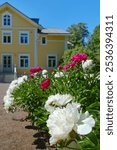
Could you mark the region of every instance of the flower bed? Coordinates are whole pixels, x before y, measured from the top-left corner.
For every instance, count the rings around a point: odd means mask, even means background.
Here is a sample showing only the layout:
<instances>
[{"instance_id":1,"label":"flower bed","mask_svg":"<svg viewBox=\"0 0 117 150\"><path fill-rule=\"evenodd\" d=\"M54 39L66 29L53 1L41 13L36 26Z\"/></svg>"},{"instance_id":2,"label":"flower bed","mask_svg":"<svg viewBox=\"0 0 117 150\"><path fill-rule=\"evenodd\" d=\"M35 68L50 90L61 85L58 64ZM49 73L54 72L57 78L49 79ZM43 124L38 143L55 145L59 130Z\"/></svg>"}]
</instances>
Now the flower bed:
<instances>
[{"instance_id":1,"label":"flower bed","mask_svg":"<svg viewBox=\"0 0 117 150\"><path fill-rule=\"evenodd\" d=\"M88 59L87 55L83 53L78 53L70 58L72 62L63 66L59 65L59 67L51 72L49 72L39 67L30 69L30 77L28 78L24 76L20 78L21 82L20 83L18 79L12 82L7 92L7 94L4 98L4 107L8 113L8 111L14 112L17 107L23 108L23 110L28 112L28 119L41 130L45 131L50 134L49 144L59 148L69 147L69 144L74 141L78 145L78 149L85 150L99 150L99 66L97 66L96 61L94 64L92 60Z\"/></svg>"}]
</instances>

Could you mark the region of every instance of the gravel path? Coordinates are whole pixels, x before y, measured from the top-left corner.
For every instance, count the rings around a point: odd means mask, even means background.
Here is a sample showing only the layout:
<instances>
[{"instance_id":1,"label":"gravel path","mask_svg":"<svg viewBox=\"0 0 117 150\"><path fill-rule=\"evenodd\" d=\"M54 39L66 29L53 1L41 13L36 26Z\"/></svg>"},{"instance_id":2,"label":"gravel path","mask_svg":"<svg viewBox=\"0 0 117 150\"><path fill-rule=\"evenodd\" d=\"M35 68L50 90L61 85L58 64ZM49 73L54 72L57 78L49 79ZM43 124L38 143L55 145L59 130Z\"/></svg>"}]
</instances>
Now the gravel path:
<instances>
[{"instance_id":1,"label":"gravel path","mask_svg":"<svg viewBox=\"0 0 117 150\"><path fill-rule=\"evenodd\" d=\"M21 121L22 118L26 118L25 117L27 114L25 112L21 111L13 113L6 113L6 112L3 108L3 96L4 96L9 85L10 84L4 83L0 83L0 150L29 150L44 149L43 145L44 145L42 141L39 138L38 133L36 129L32 129L30 122L26 121Z\"/></svg>"}]
</instances>

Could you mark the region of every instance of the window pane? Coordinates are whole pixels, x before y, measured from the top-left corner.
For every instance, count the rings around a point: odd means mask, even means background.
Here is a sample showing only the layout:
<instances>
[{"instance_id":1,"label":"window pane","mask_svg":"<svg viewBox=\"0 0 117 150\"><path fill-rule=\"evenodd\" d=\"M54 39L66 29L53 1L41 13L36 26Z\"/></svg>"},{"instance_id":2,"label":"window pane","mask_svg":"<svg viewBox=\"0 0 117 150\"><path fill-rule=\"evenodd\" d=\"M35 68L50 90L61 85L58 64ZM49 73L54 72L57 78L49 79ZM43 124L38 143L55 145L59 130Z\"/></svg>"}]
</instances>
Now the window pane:
<instances>
[{"instance_id":1,"label":"window pane","mask_svg":"<svg viewBox=\"0 0 117 150\"><path fill-rule=\"evenodd\" d=\"M8 24L10 27L10 19L8 19Z\"/></svg>"},{"instance_id":2,"label":"window pane","mask_svg":"<svg viewBox=\"0 0 117 150\"><path fill-rule=\"evenodd\" d=\"M28 59L25 59L25 67L28 67Z\"/></svg>"},{"instance_id":3,"label":"window pane","mask_svg":"<svg viewBox=\"0 0 117 150\"><path fill-rule=\"evenodd\" d=\"M3 18L3 25L8 26L10 26L11 22L11 18L10 15L7 14L3 16L4 20Z\"/></svg>"},{"instance_id":4,"label":"window pane","mask_svg":"<svg viewBox=\"0 0 117 150\"><path fill-rule=\"evenodd\" d=\"M23 43L23 37L21 37L20 40L21 43Z\"/></svg>"},{"instance_id":5,"label":"window pane","mask_svg":"<svg viewBox=\"0 0 117 150\"><path fill-rule=\"evenodd\" d=\"M53 61L53 67L57 66L56 65L56 61L54 59Z\"/></svg>"},{"instance_id":6,"label":"window pane","mask_svg":"<svg viewBox=\"0 0 117 150\"><path fill-rule=\"evenodd\" d=\"M20 36L20 43L25 44L29 43L28 42L28 34L26 33L21 33Z\"/></svg>"},{"instance_id":7,"label":"window pane","mask_svg":"<svg viewBox=\"0 0 117 150\"><path fill-rule=\"evenodd\" d=\"M4 56L4 60L3 64L6 64L6 56Z\"/></svg>"},{"instance_id":8,"label":"window pane","mask_svg":"<svg viewBox=\"0 0 117 150\"><path fill-rule=\"evenodd\" d=\"M6 25L6 19L4 19L4 25Z\"/></svg>"},{"instance_id":9,"label":"window pane","mask_svg":"<svg viewBox=\"0 0 117 150\"><path fill-rule=\"evenodd\" d=\"M42 37L42 44L46 44L46 38L44 37Z\"/></svg>"},{"instance_id":10,"label":"window pane","mask_svg":"<svg viewBox=\"0 0 117 150\"><path fill-rule=\"evenodd\" d=\"M24 60L22 58L20 61L20 66L23 67L24 67Z\"/></svg>"},{"instance_id":11,"label":"window pane","mask_svg":"<svg viewBox=\"0 0 117 150\"><path fill-rule=\"evenodd\" d=\"M28 56L20 56L20 58L27 58L28 60Z\"/></svg>"},{"instance_id":12,"label":"window pane","mask_svg":"<svg viewBox=\"0 0 117 150\"><path fill-rule=\"evenodd\" d=\"M49 56L48 59L48 67L56 67L56 56Z\"/></svg>"},{"instance_id":13,"label":"window pane","mask_svg":"<svg viewBox=\"0 0 117 150\"><path fill-rule=\"evenodd\" d=\"M49 59L55 59L55 56L49 56Z\"/></svg>"},{"instance_id":14,"label":"window pane","mask_svg":"<svg viewBox=\"0 0 117 150\"><path fill-rule=\"evenodd\" d=\"M3 34L3 43L11 43L11 33L5 32Z\"/></svg>"},{"instance_id":15,"label":"window pane","mask_svg":"<svg viewBox=\"0 0 117 150\"><path fill-rule=\"evenodd\" d=\"M3 37L3 42L6 43L7 39L6 41L6 36Z\"/></svg>"},{"instance_id":16,"label":"window pane","mask_svg":"<svg viewBox=\"0 0 117 150\"><path fill-rule=\"evenodd\" d=\"M11 58L12 57L8 56L8 62L9 66L11 63Z\"/></svg>"},{"instance_id":17,"label":"window pane","mask_svg":"<svg viewBox=\"0 0 117 150\"><path fill-rule=\"evenodd\" d=\"M25 37L25 42L23 43L28 43L28 39L29 38Z\"/></svg>"},{"instance_id":18,"label":"window pane","mask_svg":"<svg viewBox=\"0 0 117 150\"><path fill-rule=\"evenodd\" d=\"M20 67L25 67L23 68L27 67L25 68L29 67L29 57L27 56L20 56Z\"/></svg>"},{"instance_id":19,"label":"window pane","mask_svg":"<svg viewBox=\"0 0 117 150\"><path fill-rule=\"evenodd\" d=\"M48 67L51 67L51 60L48 60Z\"/></svg>"},{"instance_id":20,"label":"window pane","mask_svg":"<svg viewBox=\"0 0 117 150\"><path fill-rule=\"evenodd\" d=\"M8 36L8 43L11 43L11 38L12 37Z\"/></svg>"}]
</instances>

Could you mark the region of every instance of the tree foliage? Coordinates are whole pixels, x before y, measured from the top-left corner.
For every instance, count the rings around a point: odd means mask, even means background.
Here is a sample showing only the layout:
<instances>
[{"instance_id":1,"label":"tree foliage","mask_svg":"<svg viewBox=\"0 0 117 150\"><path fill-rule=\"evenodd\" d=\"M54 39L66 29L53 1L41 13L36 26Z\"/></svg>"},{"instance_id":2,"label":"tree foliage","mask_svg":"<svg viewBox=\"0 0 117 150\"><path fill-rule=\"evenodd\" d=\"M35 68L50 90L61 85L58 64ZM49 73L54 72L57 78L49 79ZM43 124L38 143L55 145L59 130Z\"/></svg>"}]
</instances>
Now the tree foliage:
<instances>
[{"instance_id":1,"label":"tree foliage","mask_svg":"<svg viewBox=\"0 0 117 150\"><path fill-rule=\"evenodd\" d=\"M88 44L88 48L94 52L99 52L100 50L100 25L99 25L95 27L93 34L92 34L90 39L89 40Z\"/></svg>"},{"instance_id":2,"label":"tree foliage","mask_svg":"<svg viewBox=\"0 0 117 150\"><path fill-rule=\"evenodd\" d=\"M69 42L74 46L72 47L79 46L83 46L87 43L85 43L86 38L88 38L89 34L89 32L86 24L84 23L76 23L78 24L74 24L69 27L68 27L67 31L71 33L71 36L69 38Z\"/></svg>"},{"instance_id":3,"label":"tree foliage","mask_svg":"<svg viewBox=\"0 0 117 150\"><path fill-rule=\"evenodd\" d=\"M79 52L80 53L85 53L89 55L88 59L92 59L95 60L98 65L99 65L100 61L100 25L96 26L93 33L90 37L87 43L84 42L86 37L88 38L89 37L89 33L87 28L86 25L87 24L81 23L77 23L79 24L72 25L68 28L70 33L72 33L72 34L69 39L69 40L74 46L70 49L69 49L66 51L65 51L63 56L61 60L60 61L63 65L67 63L69 63L69 56L70 58L73 54L74 55ZM85 28L81 28L82 25Z\"/></svg>"}]
</instances>

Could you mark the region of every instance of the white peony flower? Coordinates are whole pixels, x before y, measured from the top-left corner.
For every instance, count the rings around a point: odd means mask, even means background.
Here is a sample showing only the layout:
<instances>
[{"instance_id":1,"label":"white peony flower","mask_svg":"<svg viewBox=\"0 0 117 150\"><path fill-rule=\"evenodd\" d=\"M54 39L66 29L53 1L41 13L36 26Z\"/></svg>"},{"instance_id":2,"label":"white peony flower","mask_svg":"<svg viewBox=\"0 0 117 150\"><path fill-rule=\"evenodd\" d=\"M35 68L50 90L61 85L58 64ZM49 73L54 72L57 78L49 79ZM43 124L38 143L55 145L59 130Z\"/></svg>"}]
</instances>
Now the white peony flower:
<instances>
[{"instance_id":1,"label":"white peony flower","mask_svg":"<svg viewBox=\"0 0 117 150\"><path fill-rule=\"evenodd\" d=\"M26 81L28 78L25 74L24 76L20 77L17 79L18 85L19 85Z\"/></svg>"},{"instance_id":2,"label":"white peony flower","mask_svg":"<svg viewBox=\"0 0 117 150\"><path fill-rule=\"evenodd\" d=\"M94 66L93 61L94 60L85 60L87 61L82 61L82 66L83 70L86 70L88 67L90 69Z\"/></svg>"},{"instance_id":3,"label":"white peony flower","mask_svg":"<svg viewBox=\"0 0 117 150\"><path fill-rule=\"evenodd\" d=\"M33 77L36 78L38 74L38 72L37 72L33 74Z\"/></svg>"},{"instance_id":4,"label":"white peony flower","mask_svg":"<svg viewBox=\"0 0 117 150\"><path fill-rule=\"evenodd\" d=\"M90 133L92 131L92 127L96 126L95 125L95 121L92 116L92 114L91 116L87 110L84 114L82 114L82 110L80 113L80 117L77 121L77 122L74 127L74 131L78 132L76 133L82 135L86 135Z\"/></svg>"},{"instance_id":5,"label":"white peony flower","mask_svg":"<svg viewBox=\"0 0 117 150\"><path fill-rule=\"evenodd\" d=\"M10 85L6 93L9 94L10 94L14 91L15 87L16 89L18 85L16 84L12 85L14 84Z\"/></svg>"},{"instance_id":6,"label":"white peony flower","mask_svg":"<svg viewBox=\"0 0 117 150\"><path fill-rule=\"evenodd\" d=\"M42 76L45 78L47 78L48 71L47 70L43 70L42 72Z\"/></svg>"},{"instance_id":7,"label":"white peony flower","mask_svg":"<svg viewBox=\"0 0 117 150\"><path fill-rule=\"evenodd\" d=\"M63 72L55 72L57 73L53 76L56 78L63 77L64 76Z\"/></svg>"},{"instance_id":8,"label":"white peony flower","mask_svg":"<svg viewBox=\"0 0 117 150\"><path fill-rule=\"evenodd\" d=\"M13 98L9 95L5 95L7 96L4 96L3 100L4 104L4 108L6 111L7 113L9 110L9 109L13 104Z\"/></svg>"},{"instance_id":9,"label":"white peony flower","mask_svg":"<svg viewBox=\"0 0 117 150\"><path fill-rule=\"evenodd\" d=\"M73 118L72 120L72 115L68 113L67 114L66 108L60 109L62 108L57 108L51 115L50 113L49 119L47 121L47 127L49 128L49 132L51 136L50 140L50 144L52 145L57 143L59 140L66 139L71 131L72 131L72 129L74 125Z\"/></svg>"},{"instance_id":10,"label":"white peony flower","mask_svg":"<svg viewBox=\"0 0 117 150\"><path fill-rule=\"evenodd\" d=\"M91 115L90 116L88 112L85 112L84 115L80 109L80 105L76 103L70 103L72 104L67 104L67 106L62 108L56 108L50 115L47 121L47 127L49 128L49 132L51 136L50 140L50 144L52 145L57 143L58 141L67 139L71 135L69 135L72 130L74 130L77 134L84 135L85 135L91 132L92 131L92 127L95 125L95 121Z\"/></svg>"},{"instance_id":11,"label":"white peony flower","mask_svg":"<svg viewBox=\"0 0 117 150\"><path fill-rule=\"evenodd\" d=\"M12 107L14 99L12 96L13 91L20 85L28 79L28 77L26 76L21 76L23 77L19 77L18 79L12 81L9 86L7 92L6 90L6 94L3 99L4 103L4 109L8 112L11 107Z\"/></svg>"},{"instance_id":12,"label":"white peony flower","mask_svg":"<svg viewBox=\"0 0 117 150\"><path fill-rule=\"evenodd\" d=\"M47 101L46 102L45 107L48 112L52 113L55 109L57 107L65 106L66 104L72 100L73 100L73 97L69 94L60 95L62 94L55 94L57 95L53 95L49 96Z\"/></svg>"},{"instance_id":13,"label":"white peony flower","mask_svg":"<svg viewBox=\"0 0 117 150\"><path fill-rule=\"evenodd\" d=\"M17 79L13 80L10 84L11 85L17 85Z\"/></svg>"}]
</instances>

